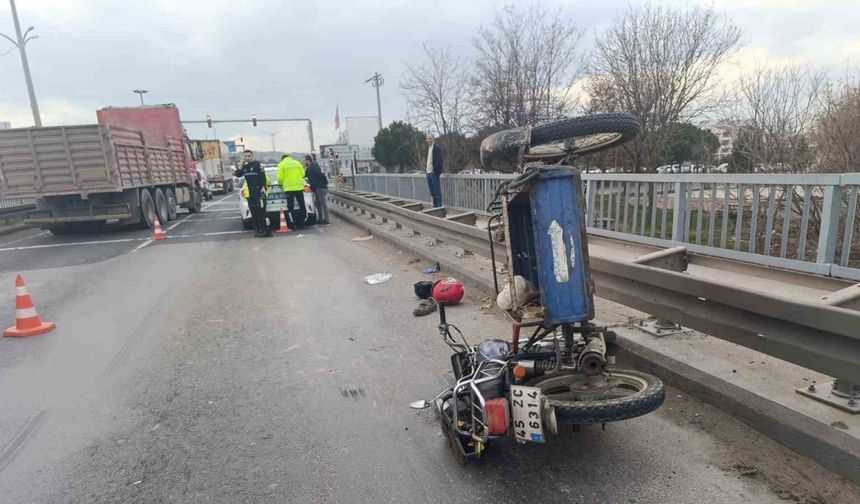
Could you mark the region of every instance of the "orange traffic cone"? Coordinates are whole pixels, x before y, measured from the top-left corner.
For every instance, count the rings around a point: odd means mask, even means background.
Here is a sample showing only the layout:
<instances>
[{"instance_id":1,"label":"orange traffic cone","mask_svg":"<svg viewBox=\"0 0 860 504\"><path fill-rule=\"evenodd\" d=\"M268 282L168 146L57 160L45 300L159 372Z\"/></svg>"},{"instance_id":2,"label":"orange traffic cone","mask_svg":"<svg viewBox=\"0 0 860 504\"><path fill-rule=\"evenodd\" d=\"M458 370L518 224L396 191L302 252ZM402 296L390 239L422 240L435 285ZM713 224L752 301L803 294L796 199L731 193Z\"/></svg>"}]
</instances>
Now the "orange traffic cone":
<instances>
[{"instance_id":1,"label":"orange traffic cone","mask_svg":"<svg viewBox=\"0 0 860 504\"><path fill-rule=\"evenodd\" d=\"M291 231L287 225L287 223L285 213L283 209L281 209L280 212L280 219L279 228L277 232L278 233L288 233Z\"/></svg>"},{"instance_id":2,"label":"orange traffic cone","mask_svg":"<svg viewBox=\"0 0 860 504\"><path fill-rule=\"evenodd\" d=\"M162 229L157 214L154 220L154 234L152 238L154 240L163 240L167 238L166 233Z\"/></svg>"},{"instance_id":3,"label":"orange traffic cone","mask_svg":"<svg viewBox=\"0 0 860 504\"><path fill-rule=\"evenodd\" d=\"M6 337L16 337L20 338L42 334L52 330L57 326L52 322L43 322L38 315L26 288L25 283L21 275L18 275L16 279L16 325L6 329L3 334Z\"/></svg>"}]
</instances>

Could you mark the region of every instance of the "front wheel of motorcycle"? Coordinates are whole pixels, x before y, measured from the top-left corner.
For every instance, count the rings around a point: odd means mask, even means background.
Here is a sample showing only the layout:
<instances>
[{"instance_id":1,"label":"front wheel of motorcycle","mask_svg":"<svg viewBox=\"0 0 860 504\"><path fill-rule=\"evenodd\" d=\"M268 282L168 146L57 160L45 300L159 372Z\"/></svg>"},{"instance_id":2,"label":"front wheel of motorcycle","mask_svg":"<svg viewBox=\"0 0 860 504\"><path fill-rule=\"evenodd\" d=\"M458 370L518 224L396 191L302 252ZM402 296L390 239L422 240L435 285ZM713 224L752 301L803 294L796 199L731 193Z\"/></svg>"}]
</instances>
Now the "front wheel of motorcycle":
<instances>
[{"instance_id":1,"label":"front wheel of motorcycle","mask_svg":"<svg viewBox=\"0 0 860 504\"><path fill-rule=\"evenodd\" d=\"M630 370L614 369L602 375L588 377L581 373L567 372L540 377L529 381L527 385L539 388L555 410L557 422L580 424L607 423L638 417L654 411L661 406L665 399L665 387L658 378L641 372Z\"/></svg>"}]
</instances>

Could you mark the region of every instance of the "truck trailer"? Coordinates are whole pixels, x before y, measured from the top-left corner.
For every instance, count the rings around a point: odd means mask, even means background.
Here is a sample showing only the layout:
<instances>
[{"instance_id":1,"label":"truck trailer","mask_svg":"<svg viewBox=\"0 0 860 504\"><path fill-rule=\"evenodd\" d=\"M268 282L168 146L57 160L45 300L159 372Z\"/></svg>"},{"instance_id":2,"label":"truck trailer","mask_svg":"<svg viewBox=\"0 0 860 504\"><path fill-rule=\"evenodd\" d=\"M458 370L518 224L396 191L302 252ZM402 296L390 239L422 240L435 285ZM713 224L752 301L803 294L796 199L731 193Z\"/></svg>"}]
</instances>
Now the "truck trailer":
<instances>
[{"instance_id":1,"label":"truck trailer","mask_svg":"<svg viewBox=\"0 0 860 504\"><path fill-rule=\"evenodd\" d=\"M21 128L0 131L0 198L36 198L36 209L27 214L25 222L42 226L55 234L64 234L75 230L91 228L110 221L152 229L156 214L162 223L176 218L177 207L185 207L192 213L200 211L202 199L196 184L195 166L190 156L177 107L170 105L132 107L109 107L97 111L97 124L69 126Z\"/></svg>"},{"instance_id":2,"label":"truck trailer","mask_svg":"<svg viewBox=\"0 0 860 504\"><path fill-rule=\"evenodd\" d=\"M228 193L234 191L233 178L233 170L231 166L229 152L227 146L218 140L190 140L189 143L192 157L197 167L205 176L212 191L217 192Z\"/></svg>"}]
</instances>

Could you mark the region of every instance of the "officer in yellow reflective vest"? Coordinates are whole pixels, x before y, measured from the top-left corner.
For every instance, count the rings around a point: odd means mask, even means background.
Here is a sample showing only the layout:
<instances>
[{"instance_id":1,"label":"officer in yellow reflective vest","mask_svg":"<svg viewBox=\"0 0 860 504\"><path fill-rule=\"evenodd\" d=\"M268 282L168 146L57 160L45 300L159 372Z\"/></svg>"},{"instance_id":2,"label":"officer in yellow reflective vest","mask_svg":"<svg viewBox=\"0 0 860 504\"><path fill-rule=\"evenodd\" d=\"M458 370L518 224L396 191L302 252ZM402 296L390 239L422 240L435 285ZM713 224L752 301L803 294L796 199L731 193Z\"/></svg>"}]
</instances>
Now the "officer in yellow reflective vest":
<instances>
[{"instance_id":1,"label":"officer in yellow reflective vest","mask_svg":"<svg viewBox=\"0 0 860 504\"><path fill-rule=\"evenodd\" d=\"M283 155L278 167L277 181L282 187L286 195L287 205L292 223L291 229L303 229L305 224L306 214L304 199L305 177L305 169L301 162L287 155Z\"/></svg>"}]
</instances>

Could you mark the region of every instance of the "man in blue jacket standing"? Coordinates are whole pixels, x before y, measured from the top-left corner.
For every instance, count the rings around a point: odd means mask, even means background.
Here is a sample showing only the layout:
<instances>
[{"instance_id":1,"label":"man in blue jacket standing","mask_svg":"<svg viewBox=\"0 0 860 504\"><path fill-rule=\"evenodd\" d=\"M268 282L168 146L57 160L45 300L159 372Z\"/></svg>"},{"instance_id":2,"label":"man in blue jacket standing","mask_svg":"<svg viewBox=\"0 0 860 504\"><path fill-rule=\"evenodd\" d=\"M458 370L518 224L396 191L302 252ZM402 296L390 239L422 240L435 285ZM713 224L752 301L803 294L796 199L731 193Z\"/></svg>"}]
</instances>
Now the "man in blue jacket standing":
<instances>
[{"instance_id":1,"label":"man in blue jacket standing","mask_svg":"<svg viewBox=\"0 0 860 504\"><path fill-rule=\"evenodd\" d=\"M443 170L443 164L441 148L435 142L435 138L432 133L428 133L426 138L429 145L426 164L426 174L433 207L437 208L442 206L441 181L440 177Z\"/></svg>"}]
</instances>

